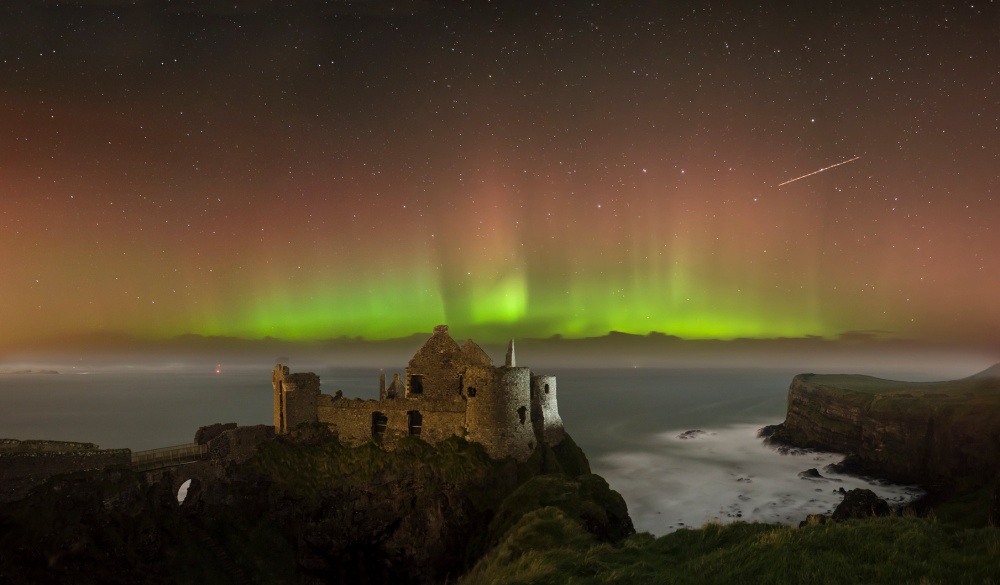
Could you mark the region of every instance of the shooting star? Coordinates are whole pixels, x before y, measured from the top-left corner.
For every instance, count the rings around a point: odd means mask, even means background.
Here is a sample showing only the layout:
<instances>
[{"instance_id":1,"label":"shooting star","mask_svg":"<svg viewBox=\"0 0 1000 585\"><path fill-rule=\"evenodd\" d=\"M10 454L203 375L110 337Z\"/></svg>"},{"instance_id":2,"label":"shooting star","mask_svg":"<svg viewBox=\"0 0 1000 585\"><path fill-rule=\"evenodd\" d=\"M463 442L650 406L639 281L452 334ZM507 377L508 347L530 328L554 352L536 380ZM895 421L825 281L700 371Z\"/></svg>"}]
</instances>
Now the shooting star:
<instances>
[{"instance_id":1,"label":"shooting star","mask_svg":"<svg viewBox=\"0 0 1000 585\"><path fill-rule=\"evenodd\" d=\"M838 166L843 165L861 158L860 156L855 156L855 157L820 169L798 177L792 179L779 184L777 187L781 187L782 186L799 180L819 173L833 168Z\"/></svg>"}]
</instances>

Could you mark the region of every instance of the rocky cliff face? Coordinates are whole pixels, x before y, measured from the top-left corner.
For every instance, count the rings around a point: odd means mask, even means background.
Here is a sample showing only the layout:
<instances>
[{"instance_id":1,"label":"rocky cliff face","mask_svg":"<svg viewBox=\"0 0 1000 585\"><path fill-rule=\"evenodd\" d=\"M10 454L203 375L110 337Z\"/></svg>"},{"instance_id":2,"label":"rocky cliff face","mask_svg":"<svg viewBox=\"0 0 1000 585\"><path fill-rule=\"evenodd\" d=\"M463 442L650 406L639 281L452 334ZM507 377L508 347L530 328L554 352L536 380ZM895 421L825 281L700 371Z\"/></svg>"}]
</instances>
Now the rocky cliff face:
<instances>
[{"instance_id":1,"label":"rocky cliff face","mask_svg":"<svg viewBox=\"0 0 1000 585\"><path fill-rule=\"evenodd\" d=\"M453 582L499 538L496 516L508 523L542 505L553 505L554 492L570 514L598 537L623 537L634 532L623 498L590 472L586 458L569 436L555 448L540 446L527 463L490 459L482 446L455 437L434 446L409 437L390 453L370 444L355 448L341 446L322 425L259 443L259 449L244 461L215 459L221 468L191 486L184 504L177 504L176 485L193 469L190 465L159 473L135 473L128 467L56 477L33 491L27 499L0 506L0 583L30 582L175 583L378 583L415 584ZM212 444L236 430L223 428Z\"/></svg>"},{"instance_id":2,"label":"rocky cliff face","mask_svg":"<svg viewBox=\"0 0 1000 585\"><path fill-rule=\"evenodd\" d=\"M906 383L863 376L802 374L794 378L789 389L787 415L784 423L764 430L775 442L845 453L866 470L898 481L918 483L932 489L946 489L960 483L984 484L993 481L1000 467L1000 380L995 367L975 376L957 381L925 383Z\"/></svg>"}]
</instances>

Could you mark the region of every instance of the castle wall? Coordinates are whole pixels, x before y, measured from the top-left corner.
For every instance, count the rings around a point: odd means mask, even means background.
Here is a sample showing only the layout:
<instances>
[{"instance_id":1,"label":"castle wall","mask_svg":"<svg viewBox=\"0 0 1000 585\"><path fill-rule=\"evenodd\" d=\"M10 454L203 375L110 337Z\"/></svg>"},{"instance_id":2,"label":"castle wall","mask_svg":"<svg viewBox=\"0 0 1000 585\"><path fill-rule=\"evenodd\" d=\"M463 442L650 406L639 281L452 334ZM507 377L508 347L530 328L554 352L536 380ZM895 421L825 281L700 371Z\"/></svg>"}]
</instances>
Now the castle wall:
<instances>
[{"instance_id":1,"label":"castle wall","mask_svg":"<svg viewBox=\"0 0 1000 585\"><path fill-rule=\"evenodd\" d=\"M341 443L354 446L364 443L372 438L372 416L374 412L381 411L378 401L370 400L337 398L327 395L321 395L317 403L317 420L330 426L337 433Z\"/></svg>"},{"instance_id":2,"label":"castle wall","mask_svg":"<svg viewBox=\"0 0 1000 585\"><path fill-rule=\"evenodd\" d=\"M527 460L536 444L535 432L530 419L531 400L530 395L530 372L529 368L505 367L497 368L474 366L465 371L465 391L468 396L467 403L466 425L468 430L467 439L483 444L490 456L497 458L511 456L520 461Z\"/></svg>"},{"instance_id":3,"label":"castle wall","mask_svg":"<svg viewBox=\"0 0 1000 585\"><path fill-rule=\"evenodd\" d=\"M313 373L300 373L290 374L288 368L279 364L272 373L272 382L275 399L275 432L280 433L286 433L300 424L317 422L317 401L320 395L320 377Z\"/></svg>"},{"instance_id":4,"label":"castle wall","mask_svg":"<svg viewBox=\"0 0 1000 585\"><path fill-rule=\"evenodd\" d=\"M61 453L89 450L97 450L99 446L93 443L43 440L32 440L0 439L0 453L54 452Z\"/></svg>"},{"instance_id":5,"label":"castle wall","mask_svg":"<svg viewBox=\"0 0 1000 585\"><path fill-rule=\"evenodd\" d=\"M81 450L63 451L54 451L45 446L37 449L14 450L0 453L0 501L6 502L18 500L26 496L31 489L43 483L52 476L80 471L97 470L119 465L126 466L131 465L131 451L127 449L104 449L86 448Z\"/></svg>"},{"instance_id":6,"label":"castle wall","mask_svg":"<svg viewBox=\"0 0 1000 585\"><path fill-rule=\"evenodd\" d=\"M240 427L225 425L218 425L222 429L216 435L207 440L209 458L217 463L243 463L257 453L260 446L274 437L275 432L273 428L267 425L257 425Z\"/></svg>"},{"instance_id":7,"label":"castle wall","mask_svg":"<svg viewBox=\"0 0 1000 585\"><path fill-rule=\"evenodd\" d=\"M329 425L342 443L355 446L371 440L376 428L382 445L390 450L402 438L412 434L433 445L456 435L483 444L490 455L496 458L513 457L521 462L527 460L539 442L555 445L563 439L564 433L556 402L555 376L533 376L528 368L515 368L511 344L507 366L494 368L490 357L470 339L461 348L448 334L447 326L435 326L434 333L416 353L407 365L405 382L396 373L392 384L386 388L384 373L379 378L379 400L344 399L339 392L334 396L321 394L319 377L312 373L290 374L287 367L277 365L272 376L275 400L275 431L283 434L301 423L319 422Z\"/></svg>"},{"instance_id":8,"label":"castle wall","mask_svg":"<svg viewBox=\"0 0 1000 585\"><path fill-rule=\"evenodd\" d=\"M372 438L373 413L378 412L385 416L385 430L382 436L383 445L390 448L401 438L410 434L411 426L410 412L420 413L420 438L433 444L455 435L464 435L466 417L464 403L456 404L449 403L438 405L427 401L398 398L381 401L338 398L321 394L317 403L318 422L328 424L338 435L342 443L353 446L360 445Z\"/></svg>"},{"instance_id":9,"label":"castle wall","mask_svg":"<svg viewBox=\"0 0 1000 585\"><path fill-rule=\"evenodd\" d=\"M424 422L419 437L429 443L434 444L443 441L452 436L465 436L466 414L463 408L462 412L420 411Z\"/></svg>"},{"instance_id":10,"label":"castle wall","mask_svg":"<svg viewBox=\"0 0 1000 585\"><path fill-rule=\"evenodd\" d=\"M532 421L535 433L545 444L552 446L562 441L565 435L565 430L558 411L556 395L556 376L541 375L531 376Z\"/></svg>"}]
</instances>

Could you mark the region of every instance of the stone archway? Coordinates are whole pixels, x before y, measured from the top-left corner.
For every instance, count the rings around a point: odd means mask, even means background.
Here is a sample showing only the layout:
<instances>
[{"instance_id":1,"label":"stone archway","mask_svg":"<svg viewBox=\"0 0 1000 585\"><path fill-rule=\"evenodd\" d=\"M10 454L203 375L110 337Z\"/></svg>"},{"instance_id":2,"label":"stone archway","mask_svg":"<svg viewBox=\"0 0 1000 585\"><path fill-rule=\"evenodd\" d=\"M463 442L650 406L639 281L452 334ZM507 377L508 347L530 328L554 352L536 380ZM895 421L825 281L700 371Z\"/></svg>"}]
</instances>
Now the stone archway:
<instances>
[{"instance_id":1,"label":"stone archway","mask_svg":"<svg viewBox=\"0 0 1000 585\"><path fill-rule=\"evenodd\" d=\"M193 476L185 480L181 481L180 485L176 491L178 506L185 507L195 506L200 499L202 488L202 481L198 476Z\"/></svg>"}]
</instances>

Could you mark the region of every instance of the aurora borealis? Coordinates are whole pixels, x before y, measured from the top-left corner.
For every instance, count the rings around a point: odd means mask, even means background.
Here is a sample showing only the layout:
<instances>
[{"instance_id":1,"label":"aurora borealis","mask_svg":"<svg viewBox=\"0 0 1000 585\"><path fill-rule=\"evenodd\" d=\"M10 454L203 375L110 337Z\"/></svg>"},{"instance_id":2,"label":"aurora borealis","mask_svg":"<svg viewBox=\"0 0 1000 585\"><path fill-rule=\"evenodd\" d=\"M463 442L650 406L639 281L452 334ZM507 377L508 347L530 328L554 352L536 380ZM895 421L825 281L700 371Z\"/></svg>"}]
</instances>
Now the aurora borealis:
<instances>
[{"instance_id":1,"label":"aurora borealis","mask_svg":"<svg viewBox=\"0 0 1000 585\"><path fill-rule=\"evenodd\" d=\"M1000 83L1000 6L995 2L828 2L748 7L740 3L400 1L198 2L85 0L72 3L14 1L0 9L0 348L105 330L158 339L184 334L317 339L349 335L381 340L429 330L440 322L479 340L656 331L692 339L836 336L855 330L904 339L994 344L1000 324ZM778 184L822 168L828 170L785 185Z\"/></svg>"}]
</instances>

